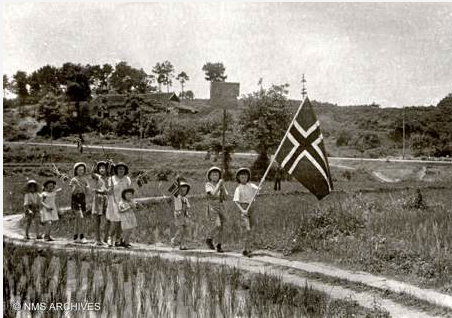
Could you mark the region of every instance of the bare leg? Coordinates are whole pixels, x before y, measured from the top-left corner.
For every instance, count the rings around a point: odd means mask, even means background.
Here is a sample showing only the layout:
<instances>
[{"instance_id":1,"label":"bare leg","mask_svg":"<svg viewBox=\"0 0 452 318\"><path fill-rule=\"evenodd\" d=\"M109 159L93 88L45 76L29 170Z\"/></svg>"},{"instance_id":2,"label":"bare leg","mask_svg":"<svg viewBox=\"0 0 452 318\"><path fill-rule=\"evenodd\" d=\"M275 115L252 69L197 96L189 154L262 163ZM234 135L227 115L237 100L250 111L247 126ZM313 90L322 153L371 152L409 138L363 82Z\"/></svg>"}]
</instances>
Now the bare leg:
<instances>
[{"instance_id":1,"label":"bare leg","mask_svg":"<svg viewBox=\"0 0 452 318\"><path fill-rule=\"evenodd\" d=\"M185 247L185 239L187 232L186 234L187 230L187 228L184 224L182 227L181 225L180 238L180 246L181 248Z\"/></svg>"},{"instance_id":2,"label":"bare leg","mask_svg":"<svg viewBox=\"0 0 452 318\"><path fill-rule=\"evenodd\" d=\"M104 242L107 242L110 230L111 224L110 220L109 220L105 218L105 223L104 234L105 232L104 238Z\"/></svg>"},{"instance_id":3,"label":"bare leg","mask_svg":"<svg viewBox=\"0 0 452 318\"><path fill-rule=\"evenodd\" d=\"M122 235L121 222L117 222L116 229L115 234L116 232L116 242L121 242Z\"/></svg>"},{"instance_id":4,"label":"bare leg","mask_svg":"<svg viewBox=\"0 0 452 318\"><path fill-rule=\"evenodd\" d=\"M51 223L52 223L51 221L47 221L45 224L45 237L48 238L50 237L51 227Z\"/></svg>"},{"instance_id":5,"label":"bare leg","mask_svg":"<svg viewBox=\"0 0 452 318\"><path fill-rule=\"evenodd\" d=\"M171 244L173 247L177 244L181 242L181 240L180 238L182 234L181 231L182 233L182 226L178 226L177 229L176 233L175 234L171 240Z\"/></svg>"},{"instance_id":6,"label":"bare leg","mask_svg":"<svg viewBox=\"0 0 452 318\"><path fill-rule=\"evenodd\" d=\"M25 216L26 218L26 224L25 231L25 235L28 239L29 235L29 230L31 226L32 221L33 219L27 215Z\"/></svg>"},{"instance_id":7,"label":"bare leg","mask_svg":"<svg viewBox=\"0 0 452 318\"><path fill-rule=\"evenodd\" d=\"M127 246L130 242L130 238L131 232L133 230L129 229L128 230L124 230L123 232L124 242Z\"/></svg>"},{"instance_id":8,"label":"bare leg","mask_svg":"<svg viewBox=\"0 0 452 318\"><path fill-rule=\"evenodd\" d=\"M40 219L36 219L36 218L34 219L35 225L35 230L37 237L40 237L41 233L40 232Z\"/></svg>"}]
</instances>

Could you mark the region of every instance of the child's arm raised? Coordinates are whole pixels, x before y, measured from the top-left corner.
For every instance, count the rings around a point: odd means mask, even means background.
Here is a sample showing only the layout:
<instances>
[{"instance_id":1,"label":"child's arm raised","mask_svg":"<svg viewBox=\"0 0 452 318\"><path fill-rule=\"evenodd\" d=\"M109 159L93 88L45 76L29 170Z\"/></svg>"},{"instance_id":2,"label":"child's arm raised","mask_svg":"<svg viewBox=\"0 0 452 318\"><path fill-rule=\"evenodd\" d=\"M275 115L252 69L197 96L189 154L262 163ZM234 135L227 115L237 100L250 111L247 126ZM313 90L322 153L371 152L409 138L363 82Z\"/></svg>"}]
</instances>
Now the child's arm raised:
<instances>
[{"instance_id":1,"label":"child's arm raised","mask_svg":"<svg viewBox=\"0 0 452 318\"><path fill-rule=\"evenodd\" d=\"M224 183L223 179L220 179L216 186L213 190L213 191L212 195L217 195L218 193L221 189L221 188L224 184Z\"/></svg>"}]
</instances>

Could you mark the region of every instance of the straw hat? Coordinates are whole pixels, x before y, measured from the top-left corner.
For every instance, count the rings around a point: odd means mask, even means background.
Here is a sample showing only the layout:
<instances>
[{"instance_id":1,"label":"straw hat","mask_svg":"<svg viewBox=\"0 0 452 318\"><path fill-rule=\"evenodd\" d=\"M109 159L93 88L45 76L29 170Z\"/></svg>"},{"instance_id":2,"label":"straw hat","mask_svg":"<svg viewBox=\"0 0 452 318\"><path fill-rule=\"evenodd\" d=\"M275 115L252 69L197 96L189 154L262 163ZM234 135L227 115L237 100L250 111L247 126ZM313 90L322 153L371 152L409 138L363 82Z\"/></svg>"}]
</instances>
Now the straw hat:
<instances>
[{"instance_id":1,"label":"straw hat","mask_svg":"<svg viewBox=\"0 0 452 318\"><path fill-rule=\"evenodd\" d=\"M128 166L127 164L123 162L118 162L120 163L115 164L113 170L114 168L114 171L116 175L118 174L117 170L119 166L123 166L125 168L125 172L124 175L127 175L129 170Z\"/></svg>"},{"instance_id":2,"label":"straw hat","mask_svg":"<svg viewBox=\"0 0 452 318\"><path fill-rule=\"evenodd\" d=\"M43 188L46 188L48 184L53 183L55 185L56 185L56 181L55 181L51 179L46 181L45 181L43 185Z\"/></svg>"},{"instance_id":3,"label":"straw hat","mask_svg":"<svg viewBox=\"0 0 452 318\"><path fill-rule=\"evenodd\" d=\"M74 164L73 170L74 176L76 175L76 171L78 167L83 166L85 170L85 172L87 171L87 167L85 163L83 162L78 162Z\"/></svg>"},{"instance_id":4,"label":"straw hat","mask_svg":"<svg viewBox=\"0 0 452 318\"><path fill-rule=\"evenodd\" d=\"M187 193L186 193L187 195L191 187L190 184L185 181L180 181L179 186L180 187L185 186L189 189L187 189Z\"/></svg>"},{"instance_id":5,"label":"straw hat","mask_svg":"<svg viewBox=\"0 0 452 318\"><path fill-rule=\"evenodd\" d=\"M217 171L219 174L221 180L222 174L222 172L220 168L215 166L214 166L210 168L207 173L207 178L210 182L210 174L215 171Z\"/></svg>"}]
</instances>

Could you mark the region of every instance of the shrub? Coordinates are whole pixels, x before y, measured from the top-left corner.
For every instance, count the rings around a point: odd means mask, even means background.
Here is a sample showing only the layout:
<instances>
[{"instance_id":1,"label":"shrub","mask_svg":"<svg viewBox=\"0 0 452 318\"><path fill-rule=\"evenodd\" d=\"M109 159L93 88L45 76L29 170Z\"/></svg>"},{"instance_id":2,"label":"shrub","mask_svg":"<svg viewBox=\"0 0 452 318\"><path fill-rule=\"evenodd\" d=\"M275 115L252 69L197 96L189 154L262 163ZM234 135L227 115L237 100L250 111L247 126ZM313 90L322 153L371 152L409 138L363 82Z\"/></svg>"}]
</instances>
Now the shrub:
<instances>
[{"instance_id":1,"label":"shrub","mask_svg":"<svg viewBox=\"0 0 452 318\"><path fill-rule=\"evenodd\" d=\"M344 131L340 131L336 140L336 146L340 147L349 145L350 142L352 138L352 134L348 131L342 130Z\"/></svg>"},{"instance_id":2,"label":"shrub","mask_svg":"<svg viewBox=\"0 0 452 318\"><path fill-rule=\"evenodd\" d=\"M150 142L156 145L164 146L167 145L165 138L163 135L156 135L156 136L149 138Z\"/></svg>"}]
</instances>

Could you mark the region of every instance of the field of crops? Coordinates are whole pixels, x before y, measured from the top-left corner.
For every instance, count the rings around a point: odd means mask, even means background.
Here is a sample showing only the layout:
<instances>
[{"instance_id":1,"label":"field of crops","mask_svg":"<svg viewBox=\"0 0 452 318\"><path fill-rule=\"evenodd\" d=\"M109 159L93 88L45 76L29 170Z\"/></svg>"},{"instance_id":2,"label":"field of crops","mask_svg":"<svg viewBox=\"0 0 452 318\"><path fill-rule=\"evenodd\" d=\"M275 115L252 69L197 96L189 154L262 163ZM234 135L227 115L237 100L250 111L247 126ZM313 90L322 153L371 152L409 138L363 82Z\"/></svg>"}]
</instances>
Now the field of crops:
<instances>
[{"instance_id":1,"label":"field of crops","mask_svg":"<svg viewBox=\"0 0 452 318\"><path fill-rule=\"evenodd\" d=\"M232 267L217 266L201 263L185 261L173 262L164 260L159 257L141 257L119 256L112 253L104 253L100 255L95 252L88 253L76 252L70 254L48 250L38 251L34 248L13 246L7 243L3 249L9 257L4 260L4 290L5 316L15 316L17 312L17 303L21 305L23 317L32 317L26 306L31 303L44 303L47 308L56 303L92 303L93 307L92 311L72 310L65 317L111 316L120 317L295 317L307 316L321 317L387 317L386 313L377 307L372 310L362 308L353 301L342 301L330 299L326 294L313 290L307 286L300 288L284 284L279 278L262 274L246 274ZM46 312L62 316L62 311L48 311Z\"/></svg>"}]
</instances>

